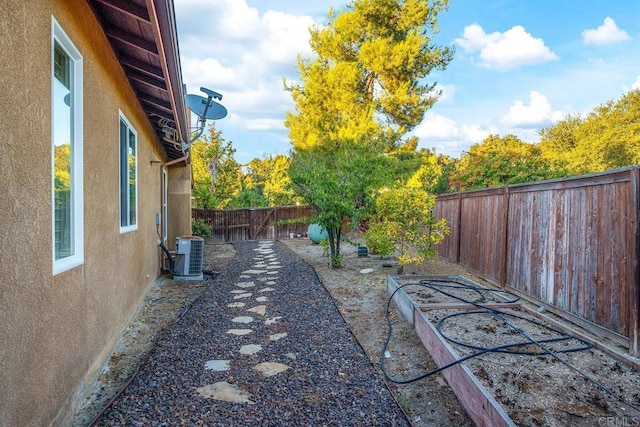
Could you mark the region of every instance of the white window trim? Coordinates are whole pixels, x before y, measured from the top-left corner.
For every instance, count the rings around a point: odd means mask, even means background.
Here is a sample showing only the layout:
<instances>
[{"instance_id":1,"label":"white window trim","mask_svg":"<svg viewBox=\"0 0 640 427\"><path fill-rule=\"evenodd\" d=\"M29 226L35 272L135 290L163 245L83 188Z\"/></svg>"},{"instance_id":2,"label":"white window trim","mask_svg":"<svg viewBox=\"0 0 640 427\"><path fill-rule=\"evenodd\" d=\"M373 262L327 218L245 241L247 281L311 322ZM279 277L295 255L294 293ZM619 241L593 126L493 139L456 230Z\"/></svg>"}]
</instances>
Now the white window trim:
<instances>
[{"instance_id":1,"label":"white window trim","mask_svg":"<svg viewBox=\"0 0 640 427\"><path fill-rule=\"evenodd\" d=\"M138 230L138 209L139 205L138 200L138 181L138 162L139 152L138 135L136 130L121 110L119 110L118 133L118 144L119 172L118 177L119 183L118 185L119 191L118 199L119 203L118 222L120 226L120 233L122 234ZM127 125L129 130L135 135L136 143L135 168L135 204L136 202L135 211L135 224L126 226L121 226L121 219L122 209L121 200L122 200L120 191L122 190L120 172L121 171L120 164L120 120L121 120Z\"/></svg>"},{"instance_id":2,"label":"white window trim","mask_svg":"<svg viewBox=\"0 0 640 427\"><path fill-rule=\"evenodd\" d=\"M52 15L51 61L50 68L52 80L53 78L54 56L54 46L56 42L62 47L72 60L72 66L73 74L72 78L73 90L72 133L73 133L71 169L73 210L72 223L73 241L73 255L59 260L55 260L55 205L52 201L52 221L51 219L53 273L54 275L84 264L84 213L83 194L83 57L59 24ZM52 115L51 126L51 201L55 198L53 182L54 182L54 146L53 142L54 134L54 124ZM51 84L51 110L53 113L53 84Z\"/></svg>"}]
</instances>

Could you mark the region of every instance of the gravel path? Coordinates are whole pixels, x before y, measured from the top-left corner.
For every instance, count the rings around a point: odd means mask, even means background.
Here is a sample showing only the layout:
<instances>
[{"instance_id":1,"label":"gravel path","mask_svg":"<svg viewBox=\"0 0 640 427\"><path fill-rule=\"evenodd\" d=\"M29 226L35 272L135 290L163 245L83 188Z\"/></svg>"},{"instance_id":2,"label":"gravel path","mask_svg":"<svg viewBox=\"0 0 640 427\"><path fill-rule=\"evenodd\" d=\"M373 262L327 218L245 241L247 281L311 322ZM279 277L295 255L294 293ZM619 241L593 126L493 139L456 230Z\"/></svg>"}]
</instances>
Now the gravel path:
<instances>
[{"instance_id":1,"label":"gravel path","mask_svg":"<svg viewBox=\"0 0 640 427\"><path fill-rule=\"evenodd\" d=\"M158 343L129 385L106 410L96 425L162 426L167 425L248 426L321 425L342 426L406 426L409 422L357 342L312 268L279 242L242 242L235 245L236 257L182 318L162 335Z\"/></svg>"}]
</instances>

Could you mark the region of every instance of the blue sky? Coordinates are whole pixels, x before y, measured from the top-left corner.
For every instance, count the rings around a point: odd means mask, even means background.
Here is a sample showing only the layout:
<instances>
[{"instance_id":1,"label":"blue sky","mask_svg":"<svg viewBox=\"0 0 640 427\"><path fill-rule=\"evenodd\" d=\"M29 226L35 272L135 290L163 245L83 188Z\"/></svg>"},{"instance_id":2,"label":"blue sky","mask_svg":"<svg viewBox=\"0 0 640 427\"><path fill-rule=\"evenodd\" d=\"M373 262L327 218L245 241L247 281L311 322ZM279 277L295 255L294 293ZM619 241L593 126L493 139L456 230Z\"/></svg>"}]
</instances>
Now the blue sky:
<instances>
[{"instance_id":1,"label":"blue sky","mask_svg":"<svg viewBox=\"0 0 640 427\"><path fill-rule=\"evenodd\" d=\"M538 142L538 130L562 119L567 114L584 114L606 101L618 99L629 90L640 87L640 2L636 0L450 0L449 10L439 15L440 31L434 39L437 44L456 47L456 54L448 69L428 75L427 82L436 82L444 94L413 132L420 140L420 147L435 148L436 152L457 157L490 134L514 134L528 142ZM223 94L222 102L230 112L227 117L215 123L225 139L233 142L237 160L242 163L271 154L286 154L291 148L283 122L285 111L293 111L293 104L288 93L283 91L282 78L297 78L296 55L310 56L307 27L322 24L330 7L341 9L348 2L323 0L175 0L183 78L189 93L201 94L199 88L204 86Z\"/></svg>"}]
</instances>

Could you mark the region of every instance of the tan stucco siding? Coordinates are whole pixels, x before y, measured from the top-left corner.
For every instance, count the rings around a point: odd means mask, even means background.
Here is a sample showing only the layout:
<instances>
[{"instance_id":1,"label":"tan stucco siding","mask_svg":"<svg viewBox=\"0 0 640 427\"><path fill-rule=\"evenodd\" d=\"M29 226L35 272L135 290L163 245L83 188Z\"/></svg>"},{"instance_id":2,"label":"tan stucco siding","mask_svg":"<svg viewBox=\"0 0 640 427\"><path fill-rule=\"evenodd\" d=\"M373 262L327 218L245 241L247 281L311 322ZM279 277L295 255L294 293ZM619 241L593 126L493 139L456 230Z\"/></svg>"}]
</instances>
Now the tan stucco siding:
<instances>
[{"instance_id":1,"label":"tan stucco siding","mask_svg":"<svg viewBox=\"0 0 640 427\"><path fill-rule=\"evenodd\" d=\"M135 311L147 288L159 273L159 254L156 244L155 214L161 210L161 165L151 160L165 160L152 129L86 1L40 1L4 0L0 5L0 71L0 85L3 95L0 105L0 176L3 192L0 202L0 234L4 266L0 273L0 426L63 425L72 403L74 390L93 375L106 359L115 340ZM52 272L51 125L51 27L53 15L83 56L84 89L84 264L55 276ZM125 115L138 133L138 230L121 234L119 227L119 167L118 140L119 110Z\"/></svg>"}]
</instances>

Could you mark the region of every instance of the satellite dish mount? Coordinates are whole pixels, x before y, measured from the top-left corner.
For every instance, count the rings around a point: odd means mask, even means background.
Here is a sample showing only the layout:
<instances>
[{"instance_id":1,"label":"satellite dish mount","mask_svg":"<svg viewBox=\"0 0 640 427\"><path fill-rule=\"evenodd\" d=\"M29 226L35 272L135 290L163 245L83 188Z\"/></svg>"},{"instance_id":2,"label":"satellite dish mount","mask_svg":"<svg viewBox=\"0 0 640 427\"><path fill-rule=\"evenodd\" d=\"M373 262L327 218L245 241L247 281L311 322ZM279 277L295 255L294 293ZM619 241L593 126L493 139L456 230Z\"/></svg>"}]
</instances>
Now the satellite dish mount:
<instances>
[{"instance_id":1,"label":"satellite dish mount","mask_svg":"<svg viewBox=\"0 0 640 427\"><path fill-rule=\"evenodd\" d=\"M201 86L200 90L206 94L207 98L197 95L190 94L186 96L186 103L190 110L198 116L198 126L194 134L187 143L182 142L182 147L183 151L188 150L192 143L200 137L204 131L207 120L217 120L226 117L227 111L225 107L213 99L221 100L223 96L219 93Z\"/></svg>"}]
</instances>

